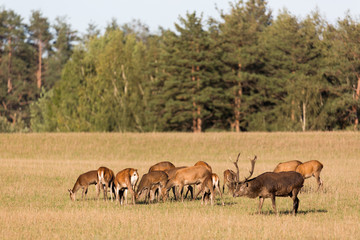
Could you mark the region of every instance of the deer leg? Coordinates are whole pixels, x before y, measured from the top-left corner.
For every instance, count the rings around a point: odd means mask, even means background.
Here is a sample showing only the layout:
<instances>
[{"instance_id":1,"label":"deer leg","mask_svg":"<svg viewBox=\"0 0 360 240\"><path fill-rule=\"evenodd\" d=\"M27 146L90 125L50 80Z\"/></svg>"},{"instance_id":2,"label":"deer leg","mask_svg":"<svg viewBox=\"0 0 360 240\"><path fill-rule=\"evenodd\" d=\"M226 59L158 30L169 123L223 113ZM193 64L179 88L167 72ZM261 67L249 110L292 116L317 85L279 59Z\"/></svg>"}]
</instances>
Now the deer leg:
<instances>
[{"instance_id":1,"label":"deer leg","mask_svg":"<svg viewBox=\"0 0 360 240\"><path fill-rule=\"evenodd\" d=\"M113 202L113 193L114 195L113 190L113 182L111 182L110 185L110 190L111 202Z\"/></svg>"},{"instance_id":2,"label":"deer leg","mask_svg":"<svg viewBox=\"0 0 360 240\"><path fill-rule=\"evenodd\" d=\"M85 187L83 187L82 192L82 200L84 200L84 197Z\"/></svg>"},{"instance_id":3,"label":"deer leg","mask_svg":"<svg viewBox=\"0 0 360 240\"><path fill-rule=\"evenodd\" d=\"M210 198L211 204L213 207L214 202L214 198L215 194L214 195L214 190L212 182L212 180L208 181L208 187L210 191Z\"/></svg>"},{"instance_id":4,"label":"deer leg","mask_svg":"<svg viewBox=\"0 0 360 240\"><path fill-rule=\"evenodd\" d=\"M96 189L97 201L99 199L100 191L100 185L98 182L95 187L96 187Z\"/></svg>"},{"instance_id":5,"label":"deer leg","mask_svg":"<svg viewBox=\"0 0 360 240\"><path fill-rule=\"evenodd\" d=\"M298 189L294 189L292 192L293 206L293 215L296 215L298 210L300 200L299 202L299 200L297 196L299 191Z\"/></svg>"},{"instance_id":6,"label":"deer leg","mask_svg":"<svg viewBox=\"0 0 360 240\"><path fill-rule=\"evenodd\" d=\"M174 185L172 188L173 196L174 194L174 198L176 201L176 190Z\"/></svg>"},{"instance_id":7,"label":"deer leg","mask_svg":"<svg viewBox=\"0 0 360 240\"><path fill-rule=\"evenodd\" d=\"M222 203L223 207L224 206L224 202L222 196L222 194L220 188L220 182L216 187L216 188L218 191L219 192ZM215 196L215 192L214 190L214 194Z\"/></svg>"},{"instance_id":8,"label":"deer leg","mask_svg":"<svg viewBox=\"0 0 360 240\"><path fill-rule=\"evenodd\" d=\"M315 174L314 172L314 177L316 178L318 185L318 187L317 192L323 184L323 182L320 178L320 173L316 172Z\"/></svg>"},{"instance_id":9,"label":"deer leg","mask_svg":"<svg viewBox=\"0 0 360 240\"><path fill-rule=\"evenodd\" d=\"M85 201L86 199L88 190L88 186L87 185L84 189L85 191Z\"/></svg>"},{"instance_id":10,"label":"deer leg","mask_svg":"<svg viewBox=\"0 0 360 240\"><path fill-rule=\"evenodd\" d=\"M274 193L271 197L273 210L274 210L275 214L278 215L276 207L275 195Z\"/></svg>"},{"instance_id":11,"label":"deer leg","mask_svg":"<svg viewBox=\"0 0 360 240\"><path fill-rule=\"evenodd\" d=\"M263 197L259 197L259 211L258 209L259 214L261 214L261 210L263 205L264 199Z\"/></svg>"}]
</instances>

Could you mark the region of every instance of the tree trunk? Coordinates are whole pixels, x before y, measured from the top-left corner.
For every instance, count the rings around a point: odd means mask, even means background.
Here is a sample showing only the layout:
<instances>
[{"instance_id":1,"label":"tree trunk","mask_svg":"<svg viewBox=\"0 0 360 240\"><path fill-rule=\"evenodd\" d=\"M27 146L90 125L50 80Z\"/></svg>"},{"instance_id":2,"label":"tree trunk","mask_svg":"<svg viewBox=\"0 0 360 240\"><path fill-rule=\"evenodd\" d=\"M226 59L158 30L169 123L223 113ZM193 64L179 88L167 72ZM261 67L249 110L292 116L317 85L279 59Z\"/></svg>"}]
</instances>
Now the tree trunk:
<instances>
[{"instance_id":1,"label":"tree trunk","mask_svg":"<svg viewBox=\"0 0 360 240\"><path fill-rule=\"evenodd\" d=\"M358 79L356 91L355 98L356 101L359 101L360 91L360 77L359 75ZM358 107L354 106L355 114L354 129L354 130L358 130L359 119L357 115L357 108Z\"/></svg>"},{"instance_id":2,"label":"tree trunk","mask_svg":"<svg viewBox=\"0 0 360 240\"><path fill-rule=\"evenodd\" d=\"M291 119L293 123L295 120L295 109L294 111L295 106L295 102L293 99L291 102Z\"/></svg>"},{"instance_id":3,"label":"tree trunk","mask_svg":"<svg viewBox=\"0 0 360 240\"><path fill-rule=\"evenodd\" d=\"M192 112L193 118L193 132L196 133L197 131L197 126L196 109L197 107L195 99L195 86L193 89L193 108ZM195 69L195 68L196 67L192 66L191 73L192 73L192 77L191 77L193 82L197 81L196 80L195 75L194 77Z\"/></svg>"},{"instance_id":4,"label":"tree trunk","mask_svg":"<svg viewBox=\"0 0 360 240\"><path fill-rule=\"evenodd\" d=\"M238 88L236 92L235 93L235 107L234 111L235 119L235 130L236 132L240 132L240 109L241 105L242 91L242 85L240 81L240 74L241 68L242 66L240 62L238 65L239 68L238 73Z\"/></svg>"},{"instance_id":5,"label":"tree trunk","mask_svg":"<svg viewBox=\"0 0 360 240\"><path fill-rule=\"evenodd\" d=\"M303 114L302 119L302 131L305 132L306 130L306 104L307 103L303 102L302 107L303 112L302 116Z\"/></svg>"},{"instance_id":6,"label":"tree trunk","mask_svg":"<svg viewBox=\"0 0 360 240\"><path fill-rule=\"evenodd\" d=\"M42 74L42 44L41 40L39 40L38 45L38 49L39 53L38 58L38 69L36 75L37 81L37 85L38 89L40 89L42 85L42 80L41 82Z\"/></svg>"},{"instance_id":7,"label":"tree trunk","mask_svg":"<svg viewBox=\"0 0 360 240\"><path fill-rule=\"evenodd\" d=\"M9 57L8 62L8 78L7 85L8 89L7 92L10 93L12 91L13 87L11 79L11 70L12 54L12 39L10 36L9 41L9 48L8 59Z\"/></svg>"}]
</instances>

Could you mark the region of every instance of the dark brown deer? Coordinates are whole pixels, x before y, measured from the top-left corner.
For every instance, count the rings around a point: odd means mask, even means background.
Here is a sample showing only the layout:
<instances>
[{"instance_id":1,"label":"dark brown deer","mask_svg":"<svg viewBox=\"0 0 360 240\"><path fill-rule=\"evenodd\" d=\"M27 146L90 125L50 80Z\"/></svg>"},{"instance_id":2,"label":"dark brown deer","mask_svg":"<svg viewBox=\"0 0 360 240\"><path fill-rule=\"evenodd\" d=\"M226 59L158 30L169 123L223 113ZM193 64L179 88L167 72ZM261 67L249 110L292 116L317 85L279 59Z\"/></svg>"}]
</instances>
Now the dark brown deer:
<instances>
[{"instance_id":1,"label":"dark brown deer","mask_svg":"<svg viewBox=\"0 0 360 240\"><path fill-rule=\"evenodd\" d=\"M323 185L323 181L320 178L320 172L321 172L323 168L323 164L316 160L311 160L306 162L305 162L297 166L296 171L302 175L304 179L314 176L317 181L318 185L318 189L317 190Z\"/></svg>"},{"instance_id":2,"label":"dark brown deer","mask_svg":"<svg viewBox=\"0 0 360 240\"><path fill-rule=\"evenodd\" d=\"M239 180L239 169L238 164L239 158L241 153L239 153L237 157L237 160L234 162L233 163L235 166L237 170L236 174L233 170L229 169L225 170L224 173L224 177L223 192L224 194L225 186L227 186L229 191L230 192L232 196L236 187L236 184Z\"/></svg>"},{"instance_id":3,"label":"dark brown deer","mask_svg":"<svg viewBox=\"0 0 360 240\"><path fill-rule=\"evenodd\" d=\"M265 198L272 198L272 206L275 213L277 214L275 199L275 197L285 197L290 196L293 200L293 214L296 215L299 205L299 200L297 196L301 188L303 187L304 179L299 173L291 171L292 172L278 172L280 173L268 172L264 173L254 178L249 180L253 173L255 164L256 156L251 162L252 168L250 172L250 176L247 177L242 181L237 184L236 190L233 196L236 197L241 196L245 196L251 198L255 198L259 197L259 213L261 213L262 206Z\"/></svg>"},{"instance_id":4,"label":"dark brown deer","mask_svg":"<svg viewBox=\"0 0 360 240\"><path fill-rule=\"evenodd\" d=\"M100 190L99 188L100 184L98 184L98 179L97 170L93 170L82 174L78 177L76 182L73 187L73 189L68 189L68 190L70 194L70 199L73 201L75 201L76 197L75 196L76 192L81 188L83 189L82 194L82 201L84 198L84 194L86 200L86 197L89 185L95 184L96 185L97 199L99 196Z\"/></svg>"},{"instance_id":5,"label":"dark brown deer","mask_svg":"<svg viewBox=\"0 0 360 240\"><path fill-rule=\"evenodd\" d=\"M113 193L115 196L114 189L114 181L115 177L114 172L110 169L106 167L101 167L97 170L99 185L100 183L100 187L103 191L104 197L105 202L107 199L108 186L110 189L110 193L111 201L113 201Z\"/></svg>"},{"instance_id":6,"label":"dark brown deer","mask_svg":"<svg viewBox=\"0 0 360 240\"><path fill-rule=\"evenodd\" d=\"M138 186L136 194L139 199L144 192L146 197L147 196L148 196L151 190L153 191L158 188L159 195L159 197L161 193L164 203L165 199L164 194L166 191L165 187L168 180L168 176L165 172L161 171L153 171L143 175ZM149 196L148 202L149 204L151 203L151 199ZM158 196L158 200L159 202L159 198Z\"/></svg>"},{"instance_id":7,"label":"dark brown deer","mask_svg":"<svg viewBox=\"0 0 360 240\"><path fill-rule=\"evenodd\" d=\"M297 160L290 160L292 161L283 162L278 164L274 170L273 172L280 172L295 171L298 165L302 164L302 162Z\"/></svg>"}]
</instances>

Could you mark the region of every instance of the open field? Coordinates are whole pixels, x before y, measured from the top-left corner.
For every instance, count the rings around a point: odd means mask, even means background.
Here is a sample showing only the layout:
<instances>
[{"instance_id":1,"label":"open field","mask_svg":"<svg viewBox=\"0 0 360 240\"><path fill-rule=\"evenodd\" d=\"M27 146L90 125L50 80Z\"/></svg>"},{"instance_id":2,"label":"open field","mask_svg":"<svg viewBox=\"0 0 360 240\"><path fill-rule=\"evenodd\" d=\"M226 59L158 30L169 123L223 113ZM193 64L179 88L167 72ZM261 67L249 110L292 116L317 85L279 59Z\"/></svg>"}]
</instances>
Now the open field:
<instances>
[{"instance_id":1,"label":"open field","mask_svg":"<svg viewBox=\"0 0 360 240\"><path fill-rule=\"evenodd\" d=\"M138 134L102 133L40 134L0 134L0 239L208 239L252 239L257 238L276 239L360 239L360 134L352 132L312 132L308 133L205 133L201 134L181 133L158 133ZM325 184L322 191L316 192L316 182L314 178L306 179L304 189L299 195L300 203L298 216L294 217L290 214L292 203L291 198L277 198L279 216L273 215L270 198L264 201L263 214L257 214L258 199L234 198L225 193L225 206L221 206L218 198L216 206L202 206L199 201L172 202L121 206L115 202L95 201L95 186L90 186L87 201L81 201L81 191L77 192L77 202L71 202L67 190L71 188L80 174L104 165L114 170L115 174L124 168L131 167L139 169L140 176L147 172L149 167L156 162L167 160L173 162L176 166L191 165L200 160L208 162L223 181L222 173L226 168L235 169L229 158L235 159L239 151L243 152L239 160L240 177L246 175L250 166L247 156L258 155L254 176L266 171L272 171L278 162L296 159L303 161L314 159L321 161L324 165L321 177Z\"/></svg>"}]
</instances>

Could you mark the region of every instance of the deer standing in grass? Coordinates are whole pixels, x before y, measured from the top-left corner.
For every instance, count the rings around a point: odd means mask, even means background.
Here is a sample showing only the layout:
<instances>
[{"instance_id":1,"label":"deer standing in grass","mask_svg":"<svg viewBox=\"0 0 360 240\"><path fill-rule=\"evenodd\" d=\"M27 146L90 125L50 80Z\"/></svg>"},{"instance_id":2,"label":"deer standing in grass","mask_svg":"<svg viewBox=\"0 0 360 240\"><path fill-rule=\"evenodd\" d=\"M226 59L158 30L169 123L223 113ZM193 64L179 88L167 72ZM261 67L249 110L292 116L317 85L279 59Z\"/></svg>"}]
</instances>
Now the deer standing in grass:
<instances>
[{"instance_id":1,"label":"deer standing in grass","mask_svg":"<svg viewBox=\"0 0 360 240\"><path fill-rule=\"evenodd\" d=\"M88 172L87 172L80 175L75 183L73 187L73 189L68 189L68 190L70 194L70 199L73 201L75 201L76 197L75 196L76 192L81 188L83 189L82 194L82 201L84 198L84 194L85 196L85 200L87 194L89 185L95 184L96 185L97 199L99 196L100 190L99 188L100 184L98 184L98 179L97 170L93 170Z\"/></svg>"},{"instance_id":2,"label":"deer standing in grass","mask_svg":"<svg viewBox=\"0 0 360 240\"><path fill-rule=\"evenodd\" d=\"M168 175L163 171L153 171L143 175L138 186L136 193L137 198L140 198L143 193L145 193L145 196L148 196L150 191L154 189L158 190L159 194L158 195L158 202L160 197L160 193L165 203L165 199L164 194L166 194L166 190L165 187L168 180ZM150 204L152 199L149 196L148 201L149 205Z\"/></svg>"},{"instance_id":3,"label":"deer standing in grass","mask_svg":"<svg viewBox=\"0 0 360 240\"><path fill-rule=\"evenodd\" d=\"M185 195L185 199L190 191L191 197L192 200L196 199L199 194L196 194L195 196L196 185L190 186L192 185L188 185L188 188ZM194 166L202 166L206 168L212 173L212 167L207 163L203 161L199 161L195 163ZM181 193L182 195L182 192Z\"/></svg>"},{"instance_id":4,"label":"deer standing in grass","mask_svg":"<svg viewBox=\"0 0 360 240\"><path fill-rule=\"evenodd\" d=\"M236 174L233 170L229 169L225 170L223 174L224 174L224 181L223 188L223 192L224 194L225 186L227 186L227 187L232 196L236 187L236 184L239 180L239 169L238 164L239 158L241 153L239 153L235 162L233 162L237 170Z\"/></svg>"},{"instance_id":5,"label":"deer standing in grass","mask_svg":"<svg viewBox=\"0 0 360 240\"><path fill-rule=\"evenodd\" d=\"M252 179L249 179L253 173L255 164L256 156L251 162L251 166L250 175L242 181L237 183L237 187L234 193L233 197L244 196L251 198L255 198L259 197L259 213L261 213L262 206L265 198L271 198L273 210L277 214L276 206L275 197L285 197L290 196L293 200L293 214L296 215L299 205L299 200L297 196L303 186L304 178L298 173L293 171L287 172L281 172L277 173L271 172L266 172Z\"/></svg>"},{"instance_id":6,"label":"deer standing in grass","mask_svg":"<svg viewBox=\"0 0 360 240\"><path fill-rule=\"evenodd\" d=\"M290 161L279 163L276 167L273 172L283 172L292 171L296 171L297 166L298 166L303 163L302 162L297 160L294 160Z\"/></svg>"},{"instance_id":7,"label":"deer standing in grass","mask_svg":"<svg viewBox=\"0 0 360 240\"><path fill-rule=\"evenodd\" d=\"M209 190L210 190L210 193L211 205L213 205L214 192L212 182L212 174L206 167L202 166L192 166L186 168L180 169L176 172L175 176L168 181L166 185L166 192L168 192L172 187L177 186L179 187L178 192L178 197L180 194L180 192L183 187L189 185L196 184L196 185L200 184L201 188L200 192L205 192ZM204 202L204 193L202 199L202 205ZM181 199L183 203L183 195L181 195Z\"/></svg>"},{"instance_id":8,"label":"deer standing in grass","mask_svg":"<svg viewBox=\"0 0 360 240\"><path fill-rule=\"evenodd\" d=\"M132 195L132 203L135 205L136 194L135 189L136 184L138 180L139 176L137 169L131 168L127 168L117 173L114 183L115 183L115 189L116 197L119 201L120 205L123 205L125 199L125 204L127 204L127 190L128 192L129 190Z\"/></svg>"},{"instance_id":9,"label":"deer standing in grass","mask_svg":"<svg viewBox=\"0 0 360 240\"><path fill-rule=\"evenodd\" d=\"M168 161L164 161L157 163L150 167L148 173L155 171L165 171L176 168L174 167L176 166L172 163ZM149 197L149 200L151 200L153 196L160 195L158 191L159 190L158 186L153 186L152 189L151 188L149 192L148 190L148 194L145 198ZM173 189L173 191L175 195L175 191Z\"/></svg>"},{"instance_id":10,"label":"deer standing in grass","mask_svg":"<svg viewBox=\"0 0 360 240\"><path fill-rule=\"evenodd\" d=\"M316 190L319 190L322 185L323 187L323 182L320 178L320 174L323 168L323 164L316 160L311 160L298 165L295 171L299 173L303 176L304 179L314 176L317 181L318 185L318 189Z\"/></svg>"},{"instance_id":11,"label":"deer standing in grass","mask_svg":"<svg viewBox=\"0 0 360 240\"><path fill-rule=\"evenodd\" d=\"M103 191L104 195L104 199L106 202L107 198L108 186L110 189L110 193L111 201L113 201L114 187L114 181L115 177L114 172L110 169L106 167L100 167L97 171L98 176L98 180L101 187Z\"/></svg>"}]
</instances>

